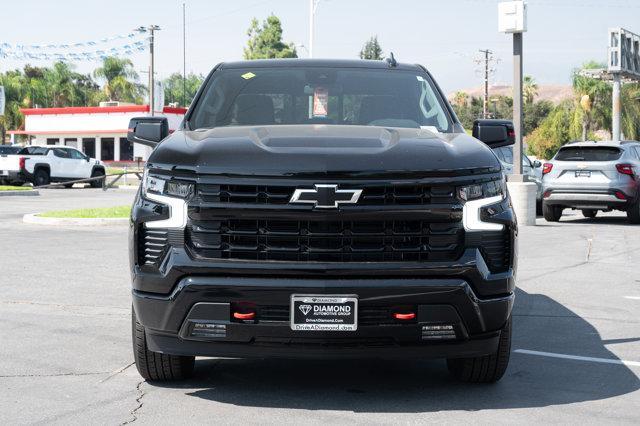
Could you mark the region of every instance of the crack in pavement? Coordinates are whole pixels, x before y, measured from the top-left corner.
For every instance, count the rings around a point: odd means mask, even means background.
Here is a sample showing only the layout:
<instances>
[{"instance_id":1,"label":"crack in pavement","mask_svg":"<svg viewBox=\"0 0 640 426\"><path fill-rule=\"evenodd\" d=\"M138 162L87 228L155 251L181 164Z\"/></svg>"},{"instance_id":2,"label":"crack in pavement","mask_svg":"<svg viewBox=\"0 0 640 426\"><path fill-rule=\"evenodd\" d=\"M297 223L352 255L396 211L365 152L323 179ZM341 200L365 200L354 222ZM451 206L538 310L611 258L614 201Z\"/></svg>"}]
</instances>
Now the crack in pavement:
<instances>
[{"instance_id":1,"label":"crack in pavement","mask_svg":"<svg viewBox=\"0 0 640 426\"><path fill-rule=\"evenodd\" d=\"M123 367L112 372L111 373L111 374L99 382L99 383L103 383L114 377L119 374L123 372L136 363L132 362Z\"/></svg>"},{"instance_id":2,"label":"crack in pavement","mask_svg":"<svg viewBox=\"0 0 640 426\"><path fill-rule=\"evenodd\" d=\"M26 374L4 375L0 375L0 378L17 378L40 377L52 377L75 376L86 376L106 374L111 373L108 371L103 371L101 372L94 372L72 373L61 373L39 374Z\"/></svg>"},{"instance_id":3,"label":"crack in pavement","mask_svg":"<svg viewBox=\"0 0 640 426\"><path fill-rule=\"evenodd\" d=\"M144 379L137 384L136 389L139 395L136 399L137 406L130 412L132 418L120 424L121 426L129 424L135 422L138 418L138 411L142 408L143 404L142 399L146 394L146 392L142 390L141 386L145 383Z\"/></svg>"},{"instance_id":4,"label":"crack in pavement","mask_svg":"<svg viewBox=\"0 0 640 426\"><path fill-rule=\"evenodd\" d=\"M0 304L19 304L39 306L48 306L66 308L92 308L109 309L122 310L130 312L130 307L122 308L124 307L110 306L86 305L68 304L41 302L18 300L4 300L0 302Z\"/></svg>"}]
</instances>

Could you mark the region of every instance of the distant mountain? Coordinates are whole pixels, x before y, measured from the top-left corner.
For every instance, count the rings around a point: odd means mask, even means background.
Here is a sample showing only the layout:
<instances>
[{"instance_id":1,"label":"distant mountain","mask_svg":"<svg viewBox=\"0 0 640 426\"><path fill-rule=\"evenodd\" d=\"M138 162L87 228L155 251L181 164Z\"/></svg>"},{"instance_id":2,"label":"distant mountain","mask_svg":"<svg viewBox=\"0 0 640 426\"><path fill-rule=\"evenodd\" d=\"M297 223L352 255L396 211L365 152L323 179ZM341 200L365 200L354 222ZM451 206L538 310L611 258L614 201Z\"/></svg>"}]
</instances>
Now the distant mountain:
<instances>
[{"instance_id":1,"label":"distant mountain","mask_svg":"<svg viewBox=\"0 0 640 426\"><path fill-rule=\"evenodd\" d=\"M545 85L539 84L538 89L538 94L534 100L548 100L556 104L557 104L566 99L571 99L573 96L573 91L570 85L547 84ZM512 96L512 87L505 85L495 85L489 87L489 97L494 96ZM470 96L482 98L484 91L484 86L479 87L459 90L466 93ZM450 101L454 97L456 92L448 94L448 98Z\"/></svg>"}]
</instances>

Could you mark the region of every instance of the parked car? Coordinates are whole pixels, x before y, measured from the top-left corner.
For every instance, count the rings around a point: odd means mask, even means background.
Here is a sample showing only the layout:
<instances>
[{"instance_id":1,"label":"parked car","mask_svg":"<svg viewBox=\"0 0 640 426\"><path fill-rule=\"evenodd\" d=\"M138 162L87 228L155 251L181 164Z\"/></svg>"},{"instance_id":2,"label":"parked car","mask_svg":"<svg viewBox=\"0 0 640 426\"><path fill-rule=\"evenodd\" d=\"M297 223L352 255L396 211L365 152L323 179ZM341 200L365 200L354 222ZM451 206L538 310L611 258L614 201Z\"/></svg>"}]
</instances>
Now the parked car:
<instances>
[{"instance_id":1,"label":"parked car","mask_svg":"<svg viewBox=\"0 0 640 426\"><path fill-rule=\"evenodd\" d=\"M193 372L195 356L316 358L446 358L452 375L468 382L495 382L504 374L510 355L511 313L514 300L516 224L500 163L489 147L466 133L429 72L421 66L382 61L279 59L219 64L206 79L179 128L169 136L166 117L143 117L130 120L129 141L155 146L145 166L143 181L133 205L130 247L133 306L132 315L134 358L139 373L148 380L182 379ZM508 133L503 123L488 123L496 132L481 132L504 144Z\"/></svg>"},{"instance_id":2,"label":"parked car","mask_svg":"<svg viewBox=\"0 0 640 426\"><path fill-rule=\"evenodd\" d=\"M75 148L60 146L30 146L22 148L18 153L0 156L0 173L9 180L15 182L30 182L35 186L47 185L52 182L66 182L94 177L105 176L105 167L100 161L90 158ZM91 182L91 187L100 187L102 184L101 180L95 180ZM73 183L64 185L71 188Z\"/></svg>"},{"instance_id":3,"label":"parked car","mask_svg":"<svg viewBox=\"0 0 640 426\"><path fill-rule=\"evenodd\" d=\"M559 221L565 208L579 209L587 219L595 217L598 211L620 210L626 211L629 222L636 224L640 222L640 143L636 141L613 142L609 141L601 142L590 141L567 144L560 149L552 160L543 166L543 204L544 216L547 221Z\"/></svg>"},{"instance_id":4,"label":"parked car","mask_svg":"<svg viewBox=\"0 0 640 426\"><path fill-rule=\"evenodd\" d=\"M522 161L523 175L528 176L529 181L534 182L537 187L536 198L537 210L540 215L542 212L542 177L541 168L542 164L539 160L531 161L523 152L522 157ZM492 150L495 152L502 164L504 172L508 175L513 174L513 146L496 147Z\"/></svg>"},{"instance_id":5,"label":"parked car","mask_svg":"<svg viewBox=\"0 0 640 426\"><path fill-rule=\"evenodd\" d=\"M23 148L16 145L0 145L0 184L14 184L20 183L16 176L8 170L8 168L3 167L5 160L4 160L7 156L16 154Z\"/></svg>"}]
</instances>

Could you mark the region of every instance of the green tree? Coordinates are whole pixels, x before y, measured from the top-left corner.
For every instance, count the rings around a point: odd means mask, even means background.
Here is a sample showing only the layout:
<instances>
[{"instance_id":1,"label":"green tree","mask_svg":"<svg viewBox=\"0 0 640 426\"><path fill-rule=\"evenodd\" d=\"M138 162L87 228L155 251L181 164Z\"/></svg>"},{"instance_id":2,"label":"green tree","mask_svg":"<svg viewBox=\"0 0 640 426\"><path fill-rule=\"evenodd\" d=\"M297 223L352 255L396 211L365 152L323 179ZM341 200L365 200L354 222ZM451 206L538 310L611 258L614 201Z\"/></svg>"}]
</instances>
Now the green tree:
<instances>
[{"instance_id":1,"label":"green tree","mask_svg":"<svg viewBox=\"0 0 640 426\"><path fill-rule=\"evenodd\" d=\"M375 60L383 60L383 52L381 48L376 35L370 38L364 45L362 49L359 54L360 59Z\"/></svg>"},{"instance_id":2,"label":"green tree","mask_svg":"<svg viewBox=\"0 0 640 426\"><path fill-rule=\"evenodd\" d=\"M545 100L531 103L525 103L523 109L523 116L524 134L528 135L537 128L540 124L551 112L554 109L554 105L551 101Z\"/></svg>"},{"instance_id":3,"label":"green tree","mask_svg":"<svg viewBox=\"0 0 640 426\"><path fill-rule=\"evenodd\" d=\"M621 91L621 102L622 106L621 117L621 129L625 138L631 140L640 140L640 83L633 83L631 84L625 84Z\"/></svg>"},{"instance_id":4,"label":"green tree","mask_svg":"<svg viewBox=\"0 0 640 426\"><path fill-rule=\"evenodd\" d=\"M533 104L535 96L537 96L538 92L538 86L533 77L529 76L525 76L523 82L523 96L525 104Z\"/></svg>"},{"instance_id":5,"label":"green tree","mask_svg":"<svg viewBox=\"0 0 640 426\"><path fill-rule=\"evenodd\" d=\"M93 73L94 77L104 81L103 89L105 98L108 100L139 103L141 103L143 96L146 91L144 87L137 82L138 76L134 69L131 60L124 58L108 57L103 60L102 67L95 69Z\"/></svg>"},{"instance_id":6,"label":"green tree","mask_svg":"<svg viewBox=\"0 0 640 426\"><path fill-rule=\"evenodd\" d=\"M22 74L19 70L12 70L0 75L0 85L4 86L5 94L5 110L4 115L0 116L0 143L6 142L6 132L10 129L18 129L22 127L23 123L23 115L19 112L24 95L24 78Z\"/></svg>"},{"instance_id":7,"label":"green tree","mask_svg":"<svg viewBox=\"0 0 640 426\"><path fill-rule=\"evenodd\" d=\"M554 155L560 147L572 139L571 130L572 122L572 118L574 114L574 104L570 101L565 101L554 108L550 113L528 137L527 142L529 154L535 155L540 158L549 159Z\"/></svg>"},{"instance_id":8,"label":"green tree","mask_svg":"<svg viewBox=\"0 0 640 426\"><path fill-rule=\"evenodd\" d=\"M282 40L282 35L283 31L280 19L274 15L270 15L261 25L255 17L251 22L250 27L247 32L249 38L246 49L244 47L244 58L249 60L256 59L285 58L297 58L297 53L293 43L286 44Z\"/></svg>"},{"instance_id":9,"label":"green tree","mask_svg":"<svg viewBox=\"0 0 640 426\"><path fill-rule=\"evenodd\" d=\"M465 107L468 103L469 99L469 95L465 92L461 91L457 91L459 92L456 92L452 100L454 105L460 108L461 108Z\"/></svg>"},{"instance_id":10,"label":"green tree","mask_svg":"<svg viewBox=\"0 0 640 426\"><path fill-rule=\"evenodd\" d=\"M205 78L202 75L190 74L186 76L184 87L183 84L183 76L179 73L173 73L168 78L163 81L165 90L165 103L177 103L182 106L187 107L192 101L196 93Z\"/></svg>"},{"instance_id":11,"label":"green tree","mask_svg":"<svg viewBox=\"0 0 640 426\"><path fill-rule=\"evenodd\" d=\"M576 115L573 119L581 121L581 138L583 141L587 139L591 131L599 128L611 131L611 96L612 90L610 85L604 81L580 75L580 70L575 70L572 79L574 94L576 98L576 107L574 111ZM598 63L594 61L590 61L583 65L583 69L591 69L606 68L605 64Z\"/></svg>"}]
</instances>

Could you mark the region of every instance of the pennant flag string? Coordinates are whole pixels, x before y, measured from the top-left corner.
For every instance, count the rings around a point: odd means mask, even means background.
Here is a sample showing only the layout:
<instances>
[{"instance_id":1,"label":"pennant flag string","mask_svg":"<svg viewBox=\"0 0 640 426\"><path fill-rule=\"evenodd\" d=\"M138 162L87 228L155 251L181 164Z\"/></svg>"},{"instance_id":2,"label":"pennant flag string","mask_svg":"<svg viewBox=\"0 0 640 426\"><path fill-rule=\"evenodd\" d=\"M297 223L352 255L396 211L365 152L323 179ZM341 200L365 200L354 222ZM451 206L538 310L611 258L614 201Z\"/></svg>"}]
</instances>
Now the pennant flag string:
<instances>
[{"instance_id":1,"label":"pennant flag string","mask_svg":"<svg viewBox=\"0 0 640 426\"><path fill-rule=\"evenodd\" d=\"M130 56L137 52L141 52L146 50L146 43L143 41L136 41L136 42L107 49L102 49L90 51L70 52L63 53L57 52L36 52L24 50L11 51L3 49L3 45L0 45L0 58L4 58L20 60L45 60L68 61L98 61L110 56Z\"/></svg>"},{"instance_id":2,"label":"pennant flag string","mask_svg":"<svg viewBox=\"0 0 640 426\"><path fill-rule=\"evenodd\" d=\"M33 50L66 50L72 48L79 48L88 46L90 47L99 44L109 43L118 40L132 40L146 35L142 32L136 31L137 32L132 32L94 40L72 43L50 44L34 44L28 45L20 44L0 43L0 48L4 51Z\"/></svg>"}]
</instances>

